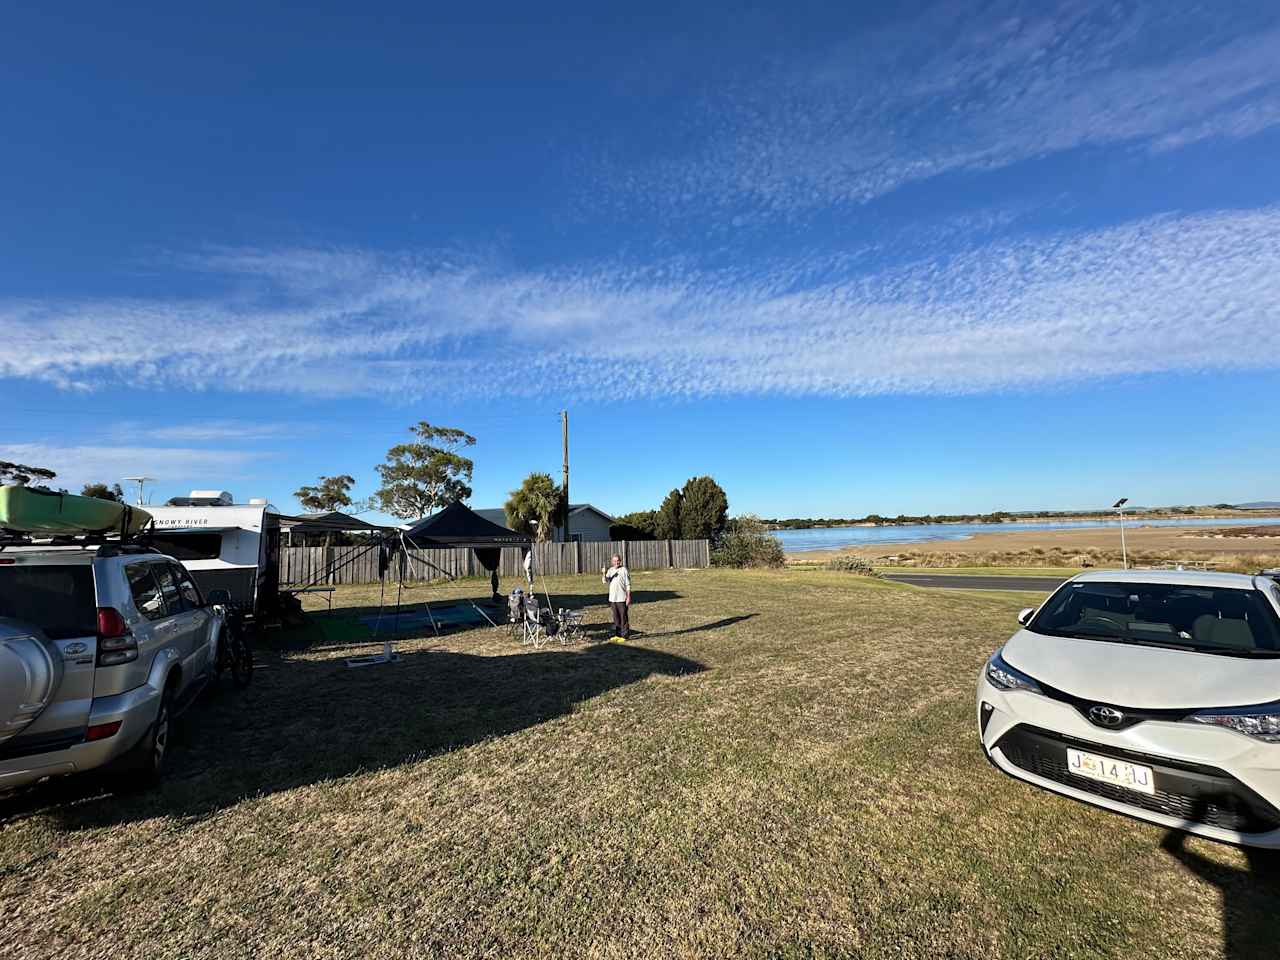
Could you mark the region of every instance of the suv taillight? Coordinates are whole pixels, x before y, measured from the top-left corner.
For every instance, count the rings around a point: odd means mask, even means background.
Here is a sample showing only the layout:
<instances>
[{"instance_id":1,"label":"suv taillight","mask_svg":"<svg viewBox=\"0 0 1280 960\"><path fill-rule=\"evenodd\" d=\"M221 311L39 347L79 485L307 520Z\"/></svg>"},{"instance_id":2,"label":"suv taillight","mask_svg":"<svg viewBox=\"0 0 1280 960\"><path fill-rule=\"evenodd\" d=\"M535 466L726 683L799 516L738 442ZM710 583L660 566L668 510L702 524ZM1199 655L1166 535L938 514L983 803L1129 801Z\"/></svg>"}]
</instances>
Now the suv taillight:
<instances>
[{"instance_id":1,"label":"suv taillight","mask_svg":"<svg viewBox=\"0 0 1280 960\"><path fill-rule=\"evenodd\" d=\"M134 661L138 656L137 643L122 615L116 609L108 607L98 607L97 612L98 643L97 648L97 665L103 667L117 665Z\"/></svg>"}]
</instances>

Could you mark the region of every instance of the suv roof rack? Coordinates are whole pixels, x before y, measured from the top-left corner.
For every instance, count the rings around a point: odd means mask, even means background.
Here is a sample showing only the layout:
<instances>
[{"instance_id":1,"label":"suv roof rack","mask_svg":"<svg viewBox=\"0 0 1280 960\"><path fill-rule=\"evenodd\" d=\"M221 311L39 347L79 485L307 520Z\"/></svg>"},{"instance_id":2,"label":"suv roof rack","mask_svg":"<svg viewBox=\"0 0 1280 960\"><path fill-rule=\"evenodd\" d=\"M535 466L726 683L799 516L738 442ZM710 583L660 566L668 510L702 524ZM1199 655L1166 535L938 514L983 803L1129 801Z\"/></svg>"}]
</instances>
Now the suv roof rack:
<instances>
[{"instance_id":1,"label":"suv roof rack","mask_svg":"<svg viewBox=\"0 0 1280 960\"><path fill-rule=\"evenodd\" d=\"M81 534L57 534L46 537L0 527L0 552L10 546L35 547L78 547L82 549L99 548L99 555L104 557L131 552L153 552L149 538L154 531L154 520L132 537L122 539L119 531L103 532L88 532Z\"/></svg>"}]
</instances>

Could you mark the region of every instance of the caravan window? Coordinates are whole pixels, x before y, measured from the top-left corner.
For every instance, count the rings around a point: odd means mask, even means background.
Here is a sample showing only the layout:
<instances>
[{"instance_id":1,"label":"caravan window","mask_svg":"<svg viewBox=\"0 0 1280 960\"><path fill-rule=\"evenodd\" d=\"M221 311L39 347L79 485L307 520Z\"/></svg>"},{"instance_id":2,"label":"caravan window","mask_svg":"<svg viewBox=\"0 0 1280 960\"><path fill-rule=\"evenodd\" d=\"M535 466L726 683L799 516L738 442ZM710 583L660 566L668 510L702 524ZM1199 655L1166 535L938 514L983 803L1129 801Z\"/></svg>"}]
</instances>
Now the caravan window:
<instances>
[{"instance_id":1,"label":"caravan window","mask_svg":"<svg viewBox=\"0 0 1280 960\"><path fill-rule=\"evenodd\" d=\"M220 558L223 534L210 532L188 533L174 533L170 532L151 537L151 544L157 551L180 561L205 560Z\"/></svg>"}]
</instances>

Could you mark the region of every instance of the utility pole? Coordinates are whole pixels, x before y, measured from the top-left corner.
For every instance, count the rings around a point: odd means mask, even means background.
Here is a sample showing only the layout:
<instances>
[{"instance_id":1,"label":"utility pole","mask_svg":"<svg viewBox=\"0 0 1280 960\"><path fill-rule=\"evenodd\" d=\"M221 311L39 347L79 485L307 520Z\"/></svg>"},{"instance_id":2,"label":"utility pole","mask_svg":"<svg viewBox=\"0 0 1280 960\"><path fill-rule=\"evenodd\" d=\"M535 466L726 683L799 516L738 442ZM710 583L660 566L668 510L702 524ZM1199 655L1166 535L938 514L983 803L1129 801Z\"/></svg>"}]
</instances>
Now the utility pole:
<instances>
[{"instance_id":1,"label":"utility pole","mask_svg":"<svg viewBox=\"0 0 1280 960\"><path fill-rule=\"evenodd\" d=\"M569 446L568 417L567 410L561 411L563 451L563 483L562 488L564 500L564 513L563 522L564 542L572 542L570 532L569 479Z\"/></svg>"}]
</instances>

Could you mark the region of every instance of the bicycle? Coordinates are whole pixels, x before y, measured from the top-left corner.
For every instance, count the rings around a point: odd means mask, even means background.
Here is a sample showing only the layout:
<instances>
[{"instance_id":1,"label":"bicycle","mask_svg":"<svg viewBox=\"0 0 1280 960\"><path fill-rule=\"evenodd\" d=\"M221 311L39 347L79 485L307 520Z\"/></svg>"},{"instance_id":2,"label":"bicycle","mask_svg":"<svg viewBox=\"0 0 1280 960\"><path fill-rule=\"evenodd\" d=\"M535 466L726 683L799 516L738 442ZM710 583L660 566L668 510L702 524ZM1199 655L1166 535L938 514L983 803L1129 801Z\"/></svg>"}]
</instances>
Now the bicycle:
<instances>
[{"instance_id":1,"label":"bicycle","mask_svg":"<svg viewBox=\"0 0 1280 960\"><path fill-rule=\"evenodd\" d=\"M209 602L221 610L223 617L223 626L219 634L214 659L215 678L219 680L229 668L233 683L239 689L244 689L251 682L254 666L254 659L245 635L246 631L243 622L243 615L230 605L230 595L227 590L211 590L208 597Z\"/></svg>"}]
</instances>

